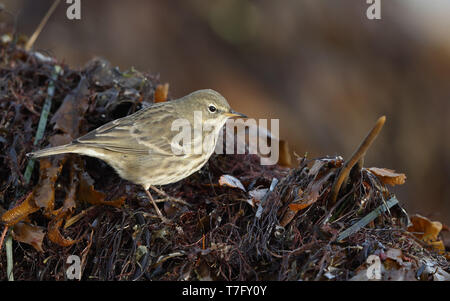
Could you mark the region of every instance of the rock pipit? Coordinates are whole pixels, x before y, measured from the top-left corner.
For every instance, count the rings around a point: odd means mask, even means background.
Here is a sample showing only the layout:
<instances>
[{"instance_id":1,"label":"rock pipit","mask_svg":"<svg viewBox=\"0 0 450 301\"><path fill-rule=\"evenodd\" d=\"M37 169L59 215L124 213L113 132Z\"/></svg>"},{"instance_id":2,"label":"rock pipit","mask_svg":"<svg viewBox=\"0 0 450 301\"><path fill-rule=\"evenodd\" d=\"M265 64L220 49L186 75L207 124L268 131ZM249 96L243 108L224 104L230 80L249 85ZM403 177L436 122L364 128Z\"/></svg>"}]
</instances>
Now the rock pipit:
<instances>
[{"instance_id":1,"label":"rock pipit","mask_svg":"<svg viewBox=\"0 0 450 301\"><path fill-rule=\"evenodd\" d=\"M187 177L201 168L208 160L214 151L220 131L228 118L233 117L247 117L232 110L224 97L215 91L208 89L194 92L177 100L153 104L130 115L110 122L65 145L45 149L27 154L34 158L67 153L75 153L98 158L111 165L121 177L136 184L142 185L161 220L166 221L148 190L150 188L159 191L152 185L164 185L176 182ZM186 139L179 143L180 133L177 129L182 125L192 127L185 132L192 139ZM201 133L196 132L198 120L195 116L201 116Z\"/></svg>"}]
</instances>

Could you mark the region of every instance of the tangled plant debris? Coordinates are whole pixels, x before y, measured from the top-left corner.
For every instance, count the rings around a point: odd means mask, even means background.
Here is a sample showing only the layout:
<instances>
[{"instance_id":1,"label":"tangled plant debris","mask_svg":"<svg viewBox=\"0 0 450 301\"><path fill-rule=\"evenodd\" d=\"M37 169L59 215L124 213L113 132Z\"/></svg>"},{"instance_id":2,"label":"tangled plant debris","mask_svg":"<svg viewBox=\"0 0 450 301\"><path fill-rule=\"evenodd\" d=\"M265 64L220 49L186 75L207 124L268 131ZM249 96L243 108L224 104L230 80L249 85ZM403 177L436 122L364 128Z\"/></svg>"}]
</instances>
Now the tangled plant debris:
<instances>
[{"instance_id":1,"label":"tangled plant debris","mask_svg":"<svg viewBox=\"0 0 450 301\"><path fill-rule=\"evenodd\" d=\"M107 164L94 158L71 155L57 156L30 163L25 154L38 148L63 144L109 121L132 113L153 102L170 101L169 86L160 84L158 77L135 70L121 71L102 58L93 60L81 70L74 70L54 59L38 53L25 51L11 39L3 39L0 48L0 200L3 228L8 226L15 241L13 249L13 272L16 280L66 280L67 258L76 254L81 260L81 280L327 280L396 279L449 280L448 252L439 234L448 227L419 216L409 217L386 186L404 184L406 176L383 168L364 168L361 163L351 170L334 202L330 197L336 178L346 164L340 156L315 159L299 158L295 168L276 166L261 166L258 155L214 155L202 170L182 181L163 187L166 193L182 201L170 202L161 197L157 201L164 202L164 214L172 220L171 224L161 224L141 188L119 178ZM42 115L48 109L48 118L41 140L36 134ZM0 278L6 279L7 261L3 247L0 257Z\"/></svg>"}]
</instances>

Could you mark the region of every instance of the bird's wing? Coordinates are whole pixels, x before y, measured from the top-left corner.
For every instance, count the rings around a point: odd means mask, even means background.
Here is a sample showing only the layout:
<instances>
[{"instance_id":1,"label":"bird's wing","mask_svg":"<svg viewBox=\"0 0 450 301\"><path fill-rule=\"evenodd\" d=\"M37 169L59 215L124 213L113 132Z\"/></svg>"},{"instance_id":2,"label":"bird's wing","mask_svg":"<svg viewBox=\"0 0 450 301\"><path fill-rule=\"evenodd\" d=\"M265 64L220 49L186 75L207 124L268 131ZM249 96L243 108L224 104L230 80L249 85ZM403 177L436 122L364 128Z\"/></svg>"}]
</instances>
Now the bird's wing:
<instances>
[{"instance_id":1,"label":"bird's wing","mask_svg":"<svg viewBox=\"0 0 450 301\"><path fill-rule=\"evenodd\" d=\"M125 154L142 155L154 154L164 156L173 154L167 132L170 131L171 121L174 115L174 107L169 103L164 103L164 105L157 104L137 112L133 114L110 122L75 140L74 143L78 143Z\"/></svg>"}]
</instances>

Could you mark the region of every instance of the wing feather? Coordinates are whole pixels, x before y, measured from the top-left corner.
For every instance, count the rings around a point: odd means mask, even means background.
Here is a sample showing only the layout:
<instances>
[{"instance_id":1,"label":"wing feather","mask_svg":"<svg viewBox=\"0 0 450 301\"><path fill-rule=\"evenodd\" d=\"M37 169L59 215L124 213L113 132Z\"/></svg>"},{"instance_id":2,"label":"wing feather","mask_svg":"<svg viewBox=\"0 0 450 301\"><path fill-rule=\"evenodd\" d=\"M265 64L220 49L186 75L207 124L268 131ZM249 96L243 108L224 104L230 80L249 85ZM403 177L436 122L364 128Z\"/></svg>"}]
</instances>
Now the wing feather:
<instances>
[{"instance_id":1,"label":"wing feather","mask_svg":"<svg viewBox=\"0 0 450 301\"><path fill-rule=\"evenodd\" d=\"M74 142L125 154L142 155L146 155L151 154L165 156L173 155L170 144L170 140L167 134L171 126L171 120L175 119L175 107L169 102L152 105L133 114L110 122L102 126L75 140Z\"/></svg>"}]
</instances>

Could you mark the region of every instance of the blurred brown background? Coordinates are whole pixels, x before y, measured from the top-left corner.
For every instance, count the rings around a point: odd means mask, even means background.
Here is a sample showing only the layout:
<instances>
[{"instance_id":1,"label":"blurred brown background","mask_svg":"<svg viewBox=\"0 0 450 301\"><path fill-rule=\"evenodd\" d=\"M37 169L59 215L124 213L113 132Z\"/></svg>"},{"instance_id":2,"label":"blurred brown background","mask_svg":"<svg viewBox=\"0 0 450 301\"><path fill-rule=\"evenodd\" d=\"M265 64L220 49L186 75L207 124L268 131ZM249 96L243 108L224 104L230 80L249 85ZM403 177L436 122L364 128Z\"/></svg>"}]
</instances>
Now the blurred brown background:
<instances>
[{"instance_id":1,"label":"blurred brown background","mask_svg":"<svg viewBox=\"0 0 450 301\"><path fill-rule=\"evenodd\" d=\"M366 166L386 167L408 174L406 184L393 190L410 213L418 212L448 224L450 220L450 54L450 3L444 0L397 0L381 1L381 20L367 20L367 1L299 0L272 1L228 0L204 1L123 1L81 1L81 21L71 21L66 18L67 4L62 0L33 48L49 53L75 67L81 67L94 56L102 56L124 70L133 66L140 70L160 74L161 82L170 82L170 96L178 97L200 88L212 88L222 93L235 109L255 118L280 118L281 138L288 141L293 151L302 156L306 152L312 157L339 154L348 158L378 117L384 114L388 117L385 127L366 157ZM6 10L16 16L16 32L31 35L53 1L35 0L0 0ZM12 17L3 13L0 18L14 24Z\"/></svg>"}]
</instances>

